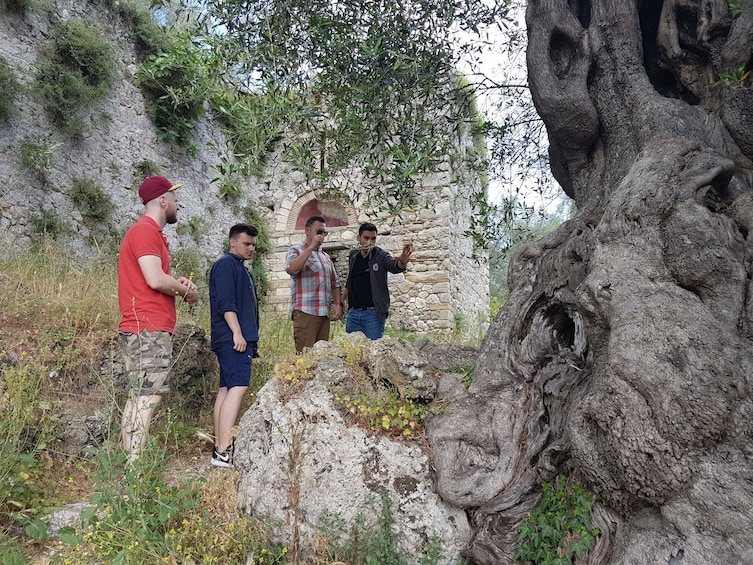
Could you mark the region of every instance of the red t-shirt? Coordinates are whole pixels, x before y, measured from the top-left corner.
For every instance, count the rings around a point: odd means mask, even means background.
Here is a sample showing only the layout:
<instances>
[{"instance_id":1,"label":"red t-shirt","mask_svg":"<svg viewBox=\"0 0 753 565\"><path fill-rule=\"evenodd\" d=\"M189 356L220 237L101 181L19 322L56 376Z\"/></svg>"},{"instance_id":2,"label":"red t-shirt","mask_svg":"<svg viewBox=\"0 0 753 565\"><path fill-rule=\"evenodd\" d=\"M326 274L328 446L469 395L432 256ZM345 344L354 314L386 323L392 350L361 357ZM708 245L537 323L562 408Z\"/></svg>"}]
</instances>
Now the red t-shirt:
<instances>
[{"instance_id":1,"label":"red t-shirt","mask_svg":"<svg viewBox=\"0 0 753 565\"><path fill-rule=\"evenodd\" d=\"M122 243L118 259L118 298L120 311L122 316L119 329L124 332L140 333L144 329L151 331L162 331L173 332L176 324L176 310L174 297L152 289L148 286L138 263L139 258L145 256L157 256L161 258L162 269L165 273L170 274L168 242L157 223L148 216L143 216L127 232Z\"/></svg>"}]
</instances>

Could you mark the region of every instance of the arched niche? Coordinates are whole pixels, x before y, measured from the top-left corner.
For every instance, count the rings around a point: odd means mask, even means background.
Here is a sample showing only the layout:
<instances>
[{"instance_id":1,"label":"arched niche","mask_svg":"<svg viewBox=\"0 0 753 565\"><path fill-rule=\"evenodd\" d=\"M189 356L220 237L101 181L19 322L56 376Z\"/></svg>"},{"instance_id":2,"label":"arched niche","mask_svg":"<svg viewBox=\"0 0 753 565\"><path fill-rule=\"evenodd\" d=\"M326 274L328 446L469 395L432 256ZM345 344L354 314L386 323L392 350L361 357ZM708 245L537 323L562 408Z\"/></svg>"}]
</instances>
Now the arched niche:
<instances>
[{"instance_id":1,"label":"arched niche","mask_svg":"<svg viewBox=\"0 0 753 565\"><path fill-rule=\"evenodd\" d=\"M357 224L357 216L355 210L350 206L346 206L338 201L326 198L320 198L313 192L302 196L298 199L292 208L287 223L287 231L302 231L308 218L315 216L321 216L325 218L325 222L328 228L333 228Z\"/></svg>"}]
</instances>

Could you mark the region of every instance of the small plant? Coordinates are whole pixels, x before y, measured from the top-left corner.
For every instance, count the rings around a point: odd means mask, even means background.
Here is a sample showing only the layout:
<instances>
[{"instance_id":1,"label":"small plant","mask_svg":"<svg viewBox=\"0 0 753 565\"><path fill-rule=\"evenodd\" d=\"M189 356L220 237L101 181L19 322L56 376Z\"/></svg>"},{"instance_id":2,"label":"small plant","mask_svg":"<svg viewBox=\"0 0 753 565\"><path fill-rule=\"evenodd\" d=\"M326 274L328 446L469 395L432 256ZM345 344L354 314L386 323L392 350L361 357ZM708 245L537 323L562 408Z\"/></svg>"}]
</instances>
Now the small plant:
<instances>
[{"instance_id":1,"label":"small plant","mask_svg":"<svg viewBox=\"0 0 753 565\"><path fill-rule=\"evenodd\" d=\"M348 528L340 514L324 512L320 518L320 529L324 542L321 551L326 553L327 562L338 562L389 565L406 565L407 561L397 547L399 536L394 530L394 517L392 511L392 501L387 493L382 493L380 500L381 505L377 509L377 501L373 495L367 497L366 506L372 519L368 520L362 512ZM439 554L439 559L433 560L427 555L421 563L428 565L437 563L441 557L441 551L432 550L434 554Z\"/></svg>"},{"instance_id":2,"label":"small plant","mask_svg":"<svg viewBox=\"0 0 753 565\"><path fill-rule=\"evenodd\" d=\"M360 383L365 382L367 377L363 365L363 347L362 343L348 341L347 339L337 339L336 342L339 357L342 358L346 366L352 371L354 383Z\"/></svg>"},{"instance_id":3,"label":"small plant","mask_svg":"<svg viewBox=\"0 0 753 565\"><path fill-rule=\"evenodd\" d=\"M394 438L411 439L419 439L423 434L423 423L429 412L426 407L419 405L408 399L401 399L396 392L390 391L380 395L367 391L351 393L337 389L334 393L335 400L344 410L354 424L364 427L374 432Z\"/></svg>"},{"instance_id":4,"label":"small plant","mask_svg":"<svg viewBox=\"0 0 753 565\"><path fill-rule=\"evenodd\" d=\"M35 136L26 139L22 142L20 151L23 166L32 171L39 172L43 172L49 168L53 162L54 151L60 144L53 144L50 136Z\"/></svg>"},{"instance_id":5,"label":"small plant","mask_svg":"<svg viewBox=\"0 0 753 565\"><path fill-rule=\"evenodd\" d=\"M519 527L518 546L515 552L515 559L524 563L530 562L539 565L569 565L573 563L573 558L580 560L594 545L600 530L591 527L591 515L593 498L583 487L560 475L553 484L543 483L541 499L537 507Z\"/></svg>"},{"instance_id":6,"label":"small plant","mask_svg":"<svg viewBox=\"0 0 753 565\"><path fill-rule=\"evenodd\" d=\"M37 91L51 113L67 127L77 129L80 125L79 112L104 98L112 86L116 61L114 50L98 29L81 19L74 18L59 23L51 29L50 35L53 41L52 52L48 59L39 63L36 75Z\"/></svg>"},{"instance_id":7,"label":"small plant","mask_svg":"<svg viewBox=\"0 0 753 565\"><path fill-rule=\"evenodd\" d=\"M84 509L81 515L85 528L78 533L72 528L64 528L60 533L60 539L78 549L82 564L92 557L105 557L109 562L132 563L158 563L164 552L166 535L180 514L189 512L194 509L198 499L196 495L197 482L189 482L183 487L167 486L163 477L166 458L164 453L159 453L153 442L148 451L123 472L126 454L102 451L98 455L99 468L94 477L98 483L91 499L92 506Z\"/></svg>"},{"instance_id":8,"label":"small plant","mask_svg":"<svg viewBox=\"0 0 753 565\"><path fill-rule=\"evenodd\" d=\"M20 87L16 72L4 57L0 57L0 124L8 123L17 113L17 109L15 103L16 97Z\"/></svg>"},{"instance_id":9,"label":"small plant","mask_svg":"<svg viewBox=\"0 0 753 565\"><path fill-rule=\"evenodd\" d=\"M79 207L82 214L91 221L98 222L103 222L109 219L115 208L109 195L98 185L93 180L84 178L78 178L73 181L71 196L74 203Z\"/></svg>"},{"instance_id":10,"label":"small plant","mask_svg":"<svg viewBox=\"0 0 753 565\"><path fill-rule=\"evenodd\" d=\"M448 369L448 373L457 373L462 375L461 381L467 390L472 383L474 371L475 371L475 363L470 363L466 364L457 365L453 367Z\"/></svg>"},{"instance_id":11,"label":"small plant","mask_svg":"<svg viewBox=\"0 0 753 565\"><path fill-rule=\"evenodd\" d=\"M301 547L300 524L302 514L300 507L301 479L302 465L309 452L305 447L304 440L306 433L306 423L296 423L291 426L289 434L277 426L288 448L286 471L288 485L287 490L286 505L288 514L287 521L291 527L290 557L294 563L298 563L301 555Z\"/></svg>"},{"instance_id":12,"label":"small plant","mask_svg":"<svg viewBox=\"0 0 753 565\"><path fill-rule=\"evenodd\" d=\"M240 181L236 178L232 178L222 177L220 180L220 184L218 194L220 200L227 201L239 198L243 193Z\"/></svg>"},{"instance_id":13,"label":"small plant","mask_svg":"<svg viewBox=\"0 0 753 565\"><path fill-rule=\"evenodd\" d=\"M53 438L56 422L45 413L51 406L42 396L40 379L47 374L47 368L24 355L17 367L3 366L0 381L0 412L3 416L0 420L0 529L5 530L13 524L25 527L26 534L41 540L46 536L46 528L39 518L42 509L50 503L43 480L44 460L39 454Z\"/></svg>"},{"instance_id":14,"label":"small plant","mask_svg":"<svg viewBox=\"0 0 753 565\"><path fill-rule=\"evenodd\" d=\"M455 337L459 337L463 335L467 330L468 326L467 321L464 314L460 312L456 312L453 317L454 321L454 333Z\"/></svg>"},{"instance_id":15,"label":"small plant","mask_svg":"<svg viewBox=\"0 0 753 565\"><path fill-rule=\"evenodd\" d=\"M316 360L312 353L304 351L302 354L279 361L274 367L274 371L279 380L279 397L283 400L293 397L300 389L305 382L313 378L313 369L316 363Z\"/></svg>"},{"instance_id":16,"label":"small plant","mask_svg":"<svg viewBox=\"0 0 753 565\"><path fill-rule=\"evenodd\" d=\"M161 174L161 167L153 161L149 160L144 160L133 164L132 171L138 182L140 184L142 180L148 177Z\"/></svg>"},{"instance_id":17,"label":"small plant","mask_svg":"<svg viewBox=\"0 0 753 565\"><path fill-rule=\"evenodd\" d=\"M177 226L176 231L179 235L189 235L194 241L198 243L201 236L205 234L206 230L206 220L201 216L193 216L186 222Z\"/></svg>"},{"instance_id":18,"label":"small plant","mask_svg":"<svg viewBox=\"0 0 753 565\"><path fill-rule=\"evenodd\" d=\"M31 221L36 233L41 236L47 237L55 241L62 236L70 234L72 230L70 226L65 220L61 218L59 214L53 210L43 209L39 215L32 217Z\"/></svg>"},{"instance_id":19,"label":"small plant","mask_svg":"<svg viewBox=\"0 0 753 565\"><path fill-rule=\"evenodd\" d=\"M729 0L728 4L733 17L739 17L747 13L753 12L753 6L745 6L738 0Z\"/></svg>"},{"instance_id":20,"label":"small plant","mask_svg":"<svg viewBox=\"0 0 753 565\"><path fill-rule=\"evenodd\" d=\"M52 13L54 6L52 0L6 0L8 5L9 9L16 11L18 13L22 13L27 10L40 13Z\"/></svg>"},{"instance_id":21,"label":"small plant","mask_svg":"<svg viewBox=\"0 0 753 565\"><path fill-rule=\"evenodd\" d=\"M186 246L173 251L171 266L173 272L182 274L190 279L194 280L194 275L198 273L204 273L208 266L209 260L203 255L197 247L191 246Z\"/></svg>"},{"instance_id":22,"label":"small plant","mask_svg":"<svg viewBox=\"0 0 753 565\"><path fill-rule=\"evenodd\" d=\"M720 79L712 83L710 87L716 87L723 86L732 90L735 90L749 86L745 84L751 78L751 70L746 70L746 64L742 64L737 68L720 74Z\"/></svg>"},{"instance_id":23,"label":"small plant","mask_svg":"<svg viewBox=\"0 0 753 565\"><path fill-rule=\"evenodd\" d=\"M505 295L501 298L497 296L492 296L490 300L490 308L489 323L494 322L498 315L507 298L505 291Z\"/></svg>"}]
</instances>

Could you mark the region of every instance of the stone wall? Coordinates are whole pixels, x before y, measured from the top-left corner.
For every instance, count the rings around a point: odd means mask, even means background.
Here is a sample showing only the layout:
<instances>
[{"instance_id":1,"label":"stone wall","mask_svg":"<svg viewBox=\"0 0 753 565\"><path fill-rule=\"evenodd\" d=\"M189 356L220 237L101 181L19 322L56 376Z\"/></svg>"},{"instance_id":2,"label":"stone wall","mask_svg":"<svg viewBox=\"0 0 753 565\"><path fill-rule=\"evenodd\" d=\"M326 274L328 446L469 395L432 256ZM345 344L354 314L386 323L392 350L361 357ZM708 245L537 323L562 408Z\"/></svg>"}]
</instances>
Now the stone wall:
<instances>
[{"instance_id":1,"label":"stone wall","mask_svg":"<svg viewBox=\"0 0 753 565\"><path fill-rule=\"evenodd\" d=\"M393 303L389 325L406 330L446 334L462 329L472 332L484 331L489 309L487 264L471 260L472 242L463 235L471 208L465 196L474 180L457 183L458 171L450 170L418 180L424 206L396 221L387 219L355 202L344 204L330 201L305 176L273 154L262 177L244 179L243 194L229 203L219 198L217 184L211 184L225 144L209 113L200 125L196 135L197 154L189 155L184 148L156 141L156 131L146 109L146 101L134 79L138 64L133 33L113 12L96 3L59 0L55 14L48 16L27 11L23 16L7 11L0 13L0 54L14 66L26 87L33 86L34 66L53 22L73 17L85 17L97 22L118 52L117 80L109 98L85 114L86 134L72 137L59 130L33 94L23 93L19 96L20 115L0 128L0 174L5 181L0 189L0 235L22 249L30 247L35 233L33 218L44 212L56 214L73 229L63 243L81 257L92 258L98 253L115 253L122 235L144 210L135 193L141 179L135 172L136 165L147 160L159 165L162 173L174 182L181 182L179 224L164 228L173 252L194 249L209 262L221 254L229 226L244 219L240 210L253 205L268 219L274 251L265 262L271 284L269 304L280 311L289 309L289 278L283 267L287 248L304 237L295 220L316 204L338 219L340 226L332 227L326 248L335 259L344 280L347 252L355 245L358 223L371 220L380 228L380 246L397 255L406 239L414 242L414 259L405 275L389 275ZM73 182L78 178L92 179L109 194L117 210L106 225L90 225L70 198ZM22 143L47 135L53 150L52 163L43 173L23 169L20 153ZM205 273L194 273L199 280Z\"/></svg>"}]
</instances>

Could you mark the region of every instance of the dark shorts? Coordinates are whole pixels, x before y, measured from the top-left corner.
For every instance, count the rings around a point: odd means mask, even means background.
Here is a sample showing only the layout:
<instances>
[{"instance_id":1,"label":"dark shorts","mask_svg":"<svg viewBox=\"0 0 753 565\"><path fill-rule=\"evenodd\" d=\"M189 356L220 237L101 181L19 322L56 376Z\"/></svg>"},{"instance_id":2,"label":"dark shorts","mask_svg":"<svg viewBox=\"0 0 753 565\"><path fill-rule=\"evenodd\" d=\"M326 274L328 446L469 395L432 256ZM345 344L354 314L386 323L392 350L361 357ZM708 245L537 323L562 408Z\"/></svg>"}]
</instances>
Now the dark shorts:
<instances>
[{"instance_id":1,"label":"dark shorts","mask_svg":"<svg viewBox=\"0 0 753 565\"><path fill-rule=\"evenodd\" d=\"M214 351L217 356L220 368L220 388L224 387L229 389L238 386L243 386L248 387L250 383L252 364L253 344L249 341L246 351L240 352L234 351L232 343L223 344L217 347Z\"/></svg>"},{"instance_id":2,"label":"dark shorts","mask_svg":"<svg viewBox=\"0 0 753 565\"><path fill-rule=\"evenodd\" d=\"M119 332L119 341L128 377L128 387L131 392L141 396L161 395L170 391L167 380L172 357L173 336L168 332L160 331L152 332L144 330L138 334Z\"/></svg>"}]
</instances>

